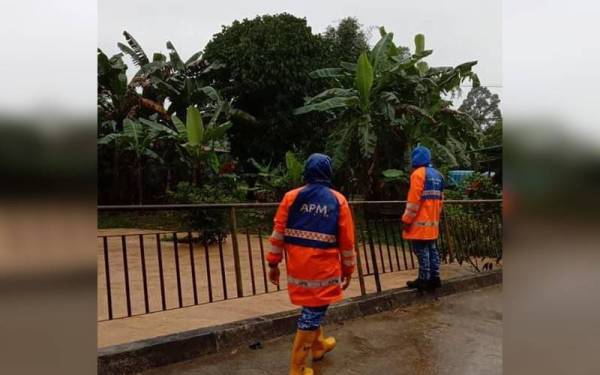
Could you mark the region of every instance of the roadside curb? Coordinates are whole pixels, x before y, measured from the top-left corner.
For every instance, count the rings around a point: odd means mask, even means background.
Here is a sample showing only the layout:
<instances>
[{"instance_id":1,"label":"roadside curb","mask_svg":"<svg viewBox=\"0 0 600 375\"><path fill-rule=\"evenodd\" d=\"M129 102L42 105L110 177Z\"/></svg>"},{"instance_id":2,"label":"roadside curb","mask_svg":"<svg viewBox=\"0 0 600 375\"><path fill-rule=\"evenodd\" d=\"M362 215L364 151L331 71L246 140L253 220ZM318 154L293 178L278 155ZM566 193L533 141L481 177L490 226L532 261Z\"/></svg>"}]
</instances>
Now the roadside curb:
<instances>
[{"instance_id":1,"label":"roadside curb","mask_svg":"<svg viewBox=\"0 0 600 375\"><path fill-rule=\"evenodd\" d=\"M187 360L204 355L211 354L246 345L258 340L265 340L293 333L297 329L295 325L300 309L288 311L244 320L217 326L209 327L103 348L98 350L98 374L131 374L152 368ZM354 297L331 307L328 312L325 324L337 323L409 305L430 301L434 298L428 294L424 296L413 290L400 288L362 296ZM502 270L467 276L446 280L436 295L443 296L468 291L502 283Z\"/></svg>"}]
</instances>

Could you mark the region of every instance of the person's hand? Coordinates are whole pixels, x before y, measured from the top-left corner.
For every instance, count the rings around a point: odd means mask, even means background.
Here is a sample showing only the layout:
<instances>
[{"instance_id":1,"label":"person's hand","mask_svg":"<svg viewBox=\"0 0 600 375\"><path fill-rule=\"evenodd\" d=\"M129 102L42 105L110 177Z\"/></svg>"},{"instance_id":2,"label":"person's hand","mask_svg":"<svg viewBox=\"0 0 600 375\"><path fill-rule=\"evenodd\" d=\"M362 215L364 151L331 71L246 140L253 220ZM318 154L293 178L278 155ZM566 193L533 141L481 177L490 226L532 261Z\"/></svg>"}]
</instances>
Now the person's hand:
<instances>
[{"instance_id":1,"label":"person's hand","mask_svg":"<svg viewBox=\"0 0 600 375\"><path fill-rule=\"evenodd\" d=\"M404 231L408 231L410 228L412 224L410 223L402 222L402 230Z\"/></svg>"},{"instance_id":2,"label":"person's hand","mask_svg":"<svg viewBox=\"0 0 600 375\"><path fill-rule=\"evenodd\" d=\"M277 265L276 267L269 267L269 279L272 284L279 286L280 272L280 271Z\"/></svg>"},{"instance_id":3,"label":"person's hand","mask_svg":"<svg viewBox=\"0 0 600 375\"><path fill-rule=\"evenodd\" d=\"M347 289L351 281L351 276L343 276L342 279L342 289L345 290Z\"/></svg>"}]
</instances>

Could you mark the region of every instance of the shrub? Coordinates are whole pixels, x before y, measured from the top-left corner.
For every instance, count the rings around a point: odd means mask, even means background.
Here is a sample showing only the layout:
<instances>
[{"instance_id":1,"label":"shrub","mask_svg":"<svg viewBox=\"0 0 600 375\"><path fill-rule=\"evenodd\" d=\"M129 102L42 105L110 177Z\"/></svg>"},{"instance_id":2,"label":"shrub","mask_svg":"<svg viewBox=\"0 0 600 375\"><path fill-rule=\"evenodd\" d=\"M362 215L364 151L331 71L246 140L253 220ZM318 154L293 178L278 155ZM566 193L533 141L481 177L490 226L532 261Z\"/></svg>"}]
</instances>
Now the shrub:
<instances>
[{"instance_id":1,"label":"shrub","mask_svg":"<svg viewBox=\"0 0 600 375\"><path fill-rule=\"evenodd\" d=\"M233 175L224 175L219 178L215 178L214 181L208 182L201 186L197 186L187 182L182 182L178 183L174 191L169 192L169 199L175 203L184 204L219 203L231 203L243 201L245 197L246 191L243 184L239 184L237 176ZM217 241L221 242L225 239L229 224L229 211L225 209L209 209L200 208L187 211L181 214L181 221L188 230L199 232L199 240L204 243L211 243Z\"/></svg>"}]
</instances>

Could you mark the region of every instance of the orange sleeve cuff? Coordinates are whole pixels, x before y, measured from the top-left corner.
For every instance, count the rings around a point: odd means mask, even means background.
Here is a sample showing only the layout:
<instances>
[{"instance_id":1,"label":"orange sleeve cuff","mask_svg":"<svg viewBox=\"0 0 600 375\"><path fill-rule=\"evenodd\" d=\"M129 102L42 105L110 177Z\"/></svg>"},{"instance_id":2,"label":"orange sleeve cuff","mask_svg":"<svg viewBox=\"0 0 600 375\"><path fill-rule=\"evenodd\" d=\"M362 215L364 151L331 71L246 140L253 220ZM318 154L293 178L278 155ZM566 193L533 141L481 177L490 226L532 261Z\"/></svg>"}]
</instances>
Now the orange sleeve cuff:
<instances>
[{"instance_id":1,"label":"orange sleeve cuff","mask_svg":"<svg viewBox=\"0 0 600 375\"><path fill-rule=\"evenodd\" d=\"M276 254L270 251L270 252L267 253L266 259L268 264L272 264L275 265L279 264L282 260L283 256L282 254Z\"/></svg>"}]
</instances>

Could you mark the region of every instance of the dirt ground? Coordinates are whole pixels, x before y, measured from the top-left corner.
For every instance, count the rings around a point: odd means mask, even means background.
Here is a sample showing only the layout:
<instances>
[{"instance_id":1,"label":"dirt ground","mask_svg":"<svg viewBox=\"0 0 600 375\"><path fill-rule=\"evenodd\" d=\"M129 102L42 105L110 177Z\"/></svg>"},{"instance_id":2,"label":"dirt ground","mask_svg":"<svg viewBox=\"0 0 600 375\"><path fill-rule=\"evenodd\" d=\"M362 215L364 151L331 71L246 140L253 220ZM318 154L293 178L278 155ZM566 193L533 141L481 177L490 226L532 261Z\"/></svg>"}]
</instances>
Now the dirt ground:
<instances>
[{"instance_id":1,"label":"dirt ground","mask_svg":"<svg viewBox=\"0 0 600 375\"><path fill-rule=\"evenodd\" d=\"M316 375L339 374L402 374L421 375L446 374L451 375L502 374L502 285L497 285L483 289L444 297L433 303L390 311L350 321L343 324L326 327L326 331L337 338L338 346L321 361L312 365ZM287 336L262 343L262 349L253 350L247 347L226 353L209 356L152 370L146 374L186 374L273 375L287 373L292 336Z\"/></svg>"},{"instance_id":2,"label":"dirt ground","mask_svg":"<svg viewBox=\"0 0 600 375\"><path fill-rule=\"evenodd\" d=\"M157 240L154 231L136 229L98 230L99 236L110 235L107 240L110 275L111 295L114 318L127 316L127 305L124 266L124 259L120 234L126 234L126 258L128 270L131 311L132 315L145 313L145 306L140 235L143 241L149 312L162 310L162 303ZM200 244L178 243L179 269L182 306L187 306L223 300L237 297L237 292L231 236L228 236L221 248L215 243L206 248ZM278 290L267 281L267 271L264 258L269 249L268 234L261 236L239 233L238 238L243 296L250 296ZM166 310L179 307L179 294L177 284L177 264L175 256L174 243L169 233L160 235ZM401 270L413 270L416 266L416 260L407 248L403 250L400 245L395 247L383 245L381 251L376 243L376 253L379 271L384 273ZM108 302L103 239L98 237L98 320L108 319ZM366 260L363 244L359 243L363 273L373 272L370 255ZM281 279L286 280L285 267L281 267L282 271ZM186 236L180 232L179 237ZM194 261L192 270L192 256Z\"/></svg>"}]
</instances>

